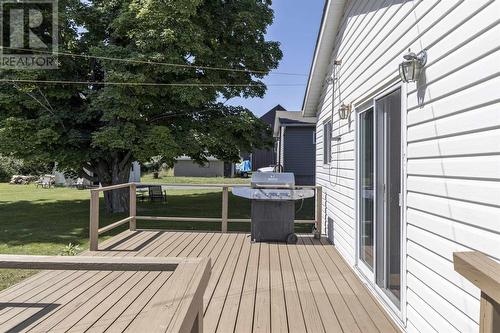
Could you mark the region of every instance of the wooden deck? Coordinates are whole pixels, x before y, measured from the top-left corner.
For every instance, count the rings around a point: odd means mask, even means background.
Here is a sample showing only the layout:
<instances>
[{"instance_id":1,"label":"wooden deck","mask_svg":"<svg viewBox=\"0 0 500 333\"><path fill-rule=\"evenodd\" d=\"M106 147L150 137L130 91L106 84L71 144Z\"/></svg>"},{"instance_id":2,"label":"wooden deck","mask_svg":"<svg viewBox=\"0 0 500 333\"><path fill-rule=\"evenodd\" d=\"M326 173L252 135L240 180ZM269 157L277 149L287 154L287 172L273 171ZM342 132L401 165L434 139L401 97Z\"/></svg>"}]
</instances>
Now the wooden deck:
<instances>
[{"instance_id":1,"label":"wooden deck","mask_svg":"<svg viewBox=\"0 0 500 333\"><path fill-rule=\"evenodd\" d=\"M85 255L115 256L211 257L212 272L204 298L204 332L398 332L397 328L333 247L324 240L318 241L309 236L300 236L298 245L251 243L248 235L194 232L127 231L100 245L102 250ZM167 310L158 308L156 300L168 291L168 283L171 272L47 271L37 275L0 293L0 331L35 331L114 332L125 331L146 332L145 327L153 324L162 325L161 312ZM155 323L145 322L143 313L158 312Z\"/></svg>"}]
</instances>

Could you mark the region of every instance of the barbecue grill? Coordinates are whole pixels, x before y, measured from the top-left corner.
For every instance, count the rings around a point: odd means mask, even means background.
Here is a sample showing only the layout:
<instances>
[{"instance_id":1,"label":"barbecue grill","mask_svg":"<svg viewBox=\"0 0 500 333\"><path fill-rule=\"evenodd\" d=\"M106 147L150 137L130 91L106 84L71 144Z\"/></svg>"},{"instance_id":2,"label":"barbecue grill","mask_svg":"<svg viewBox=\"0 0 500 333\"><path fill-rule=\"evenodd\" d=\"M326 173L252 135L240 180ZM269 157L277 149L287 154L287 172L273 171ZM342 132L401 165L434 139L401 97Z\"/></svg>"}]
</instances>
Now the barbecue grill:
<instances>
[{"instance_id":1,"label":"barbecue grill","mask_svg":"<svg viewBox=\"0 0 500 333\"><path fill-rule=\"evenodd\" d=\"M236 187L232 189L234 195L252 200L251 211L251 235L252 241L260 242L263 241L275 241L291 243L293 244L297 242L297 237L294 232L295 208L295 201L300 200L314 196L314 191L306 189L295 189L295 181L293 173L277 173L260 172L252 174L251 187Z\"/></svg>"}]
</instances>

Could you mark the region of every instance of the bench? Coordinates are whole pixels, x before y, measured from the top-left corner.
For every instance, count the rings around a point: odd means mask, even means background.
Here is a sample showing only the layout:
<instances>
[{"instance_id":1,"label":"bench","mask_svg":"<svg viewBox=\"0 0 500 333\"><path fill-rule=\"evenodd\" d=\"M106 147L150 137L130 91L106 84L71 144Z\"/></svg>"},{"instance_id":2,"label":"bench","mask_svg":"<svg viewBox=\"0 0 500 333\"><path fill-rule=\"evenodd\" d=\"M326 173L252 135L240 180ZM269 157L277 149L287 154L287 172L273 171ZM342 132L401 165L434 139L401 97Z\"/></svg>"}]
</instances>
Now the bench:
<instances>
[{"instance_id":1,"label":"bench","mask_svg":"<svg viewBox=\"0 0 500 333\"><path fill-rule=\"evenodd\" d=\"M0 299L0 331L65 331L69 329L73 331L82 332L90 328L94 331L122 331L127 330L136 331L138 327L142 332L203 332L203 295L208 283L211 267L209 258L116 257L82 256L67 257L10 255L0 255L0 268L48 270L1 292Z\"/></svg>"}]
</instances>

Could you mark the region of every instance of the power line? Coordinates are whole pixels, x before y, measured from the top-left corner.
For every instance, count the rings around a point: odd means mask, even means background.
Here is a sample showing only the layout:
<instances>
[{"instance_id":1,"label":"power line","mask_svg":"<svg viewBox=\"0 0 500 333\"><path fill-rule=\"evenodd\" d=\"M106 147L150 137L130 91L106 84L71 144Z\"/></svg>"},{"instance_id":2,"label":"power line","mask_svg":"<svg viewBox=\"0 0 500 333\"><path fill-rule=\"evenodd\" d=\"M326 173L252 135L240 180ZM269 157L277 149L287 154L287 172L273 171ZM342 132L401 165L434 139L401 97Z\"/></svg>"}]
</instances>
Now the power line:
<instances>
[{"instance_id":1,"label":"power line","mask_svg":"<svg viewBox=\"0 0 500 333\"><path fill-rule=\"evenodd\" d=\"M165 83L143 82L110 82L88 81L75 81L53 80L39 80L17 79L0 79L0 83L34 83L57 84L72 84L81 85L126 86L169 86L192 87L260 87L265 84L243 84L220 83ZM305 86L305 84L266 84L264 86L284 87Z\"/></svg>"},{"instance_id":2,"label":"power line","mask_svg":"<svg viewBox=\"0 0 500 333\"><path fill-rule=\"evenodd\" d=\"M0 49L6 49L39 53L59 55L68 56L79 57L89 59L96 59L112 61L118 61L130 63L159 65L165 66L196 69L211 70L234 72L240 72L252 74L275 75L298 76L308 76L308 74L297 73L279 72L272 72L242 69L227 68L221 67L203 66L183 64L170 63L144 60L121 58L89 55L55 51L53 52L20 48L5 47L0 47Z\"/></svg>"}]
</instances>

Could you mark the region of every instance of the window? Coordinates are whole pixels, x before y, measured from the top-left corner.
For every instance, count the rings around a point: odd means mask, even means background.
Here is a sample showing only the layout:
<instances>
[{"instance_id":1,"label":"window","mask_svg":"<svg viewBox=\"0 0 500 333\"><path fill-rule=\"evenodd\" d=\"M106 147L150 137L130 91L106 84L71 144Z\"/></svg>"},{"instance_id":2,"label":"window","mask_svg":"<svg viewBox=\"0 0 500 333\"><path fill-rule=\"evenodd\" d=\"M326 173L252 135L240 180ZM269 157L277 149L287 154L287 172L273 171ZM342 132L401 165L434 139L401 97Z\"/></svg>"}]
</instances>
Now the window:
<instances>
[{"instance_id":1,"label":"window","mask_svg":"<svg viewBox=\"0 0 500 333\"><path fill-rule=\"evenodd\" d=\"M329 164L331 161L331 152L332 130L332 124L331 120L329 120L323 124L323 154L324 152L323 160L323 164Z\"/></svg>"},{"instance_id":2,"label":"window","mask_svg":"<svg viewBox=\"0 0 500 333\"><path fill-rule=\"evenodd\" d=\"M312 134L312 142L314 146L316 143L316 131L313 131Z\"/></svg>"}]
</instances>

